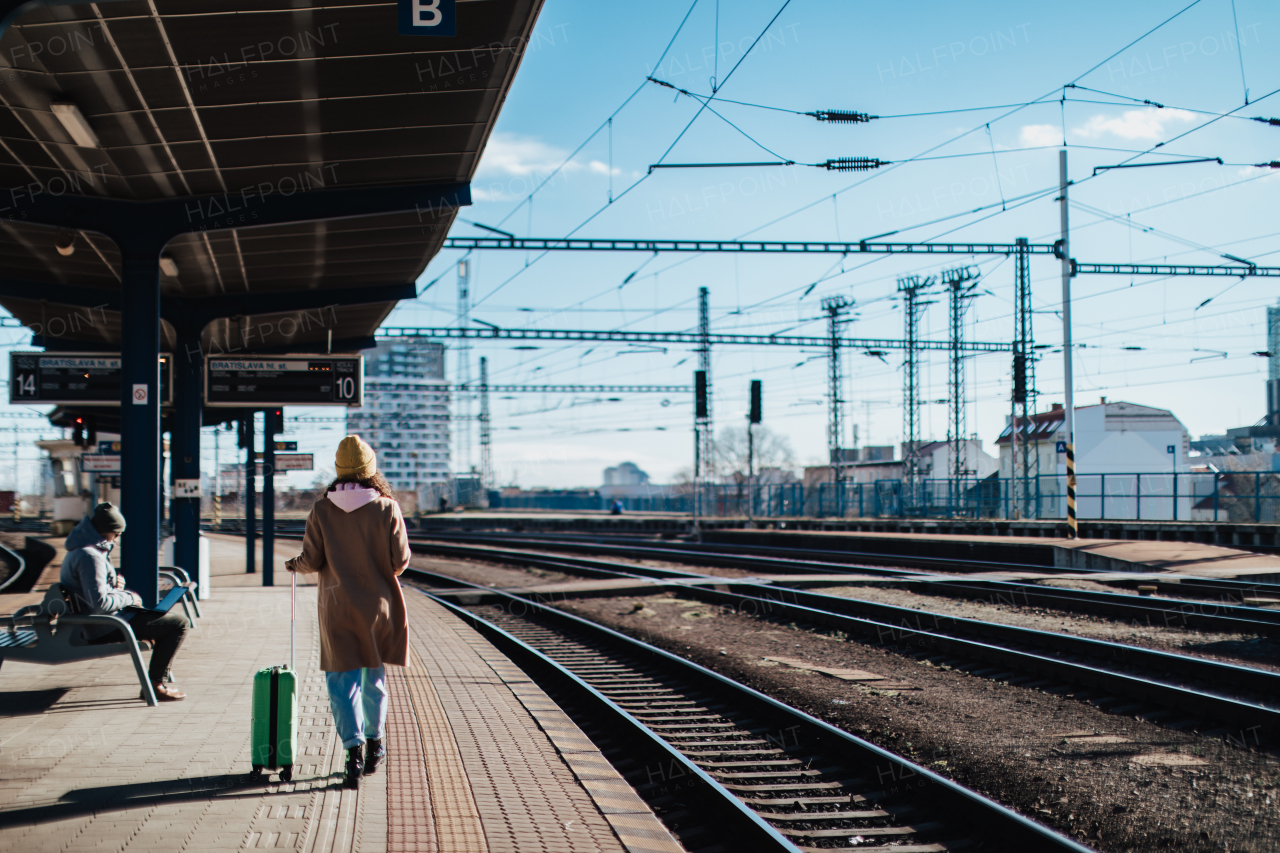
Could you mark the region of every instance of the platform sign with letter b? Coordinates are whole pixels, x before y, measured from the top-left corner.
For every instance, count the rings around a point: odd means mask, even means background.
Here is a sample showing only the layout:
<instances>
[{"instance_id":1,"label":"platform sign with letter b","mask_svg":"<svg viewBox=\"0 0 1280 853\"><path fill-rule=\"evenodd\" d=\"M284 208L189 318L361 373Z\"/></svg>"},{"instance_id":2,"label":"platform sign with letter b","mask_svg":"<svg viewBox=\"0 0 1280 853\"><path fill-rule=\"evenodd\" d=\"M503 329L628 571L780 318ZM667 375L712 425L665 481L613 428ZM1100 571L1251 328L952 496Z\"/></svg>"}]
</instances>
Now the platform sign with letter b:
<instances>
[{"instance_id":1,"label":"platform sign with letter b","mask_svg":"<svg viewBox=\"0 0 1280 853\"><path fill-rule=\"evenodd\" d=\"M451 37L456 35L456 0L398 0L399 34L411 36L432 36Z\"/></svg>"}]
</instances>

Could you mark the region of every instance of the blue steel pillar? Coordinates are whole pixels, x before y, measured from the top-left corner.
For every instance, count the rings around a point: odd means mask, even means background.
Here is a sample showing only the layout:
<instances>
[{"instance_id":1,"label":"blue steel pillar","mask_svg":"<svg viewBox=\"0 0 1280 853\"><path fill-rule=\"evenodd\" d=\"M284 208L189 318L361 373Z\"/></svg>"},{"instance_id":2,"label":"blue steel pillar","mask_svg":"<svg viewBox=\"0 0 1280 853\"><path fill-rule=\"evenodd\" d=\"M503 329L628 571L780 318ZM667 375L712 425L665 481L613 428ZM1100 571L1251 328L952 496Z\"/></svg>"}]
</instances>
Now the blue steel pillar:
<instances>
[{"instance_id":1,"label":"blue steel pillar","mask_svg":"<svg viewBox=\"0 0 1280 853\"><path fill-rule=\"evenodd\" d=\"M173 428L171 432L171 474L174 479L200 479L200 433L203 411L203 355L199 333L192 335L189 327L186 334L179 334L177 350L174 354L173 381L175 400ZM176 565L186 570L193 578L198 576L201 498L180 498L175 496L171 501L170 510L175 538L174 559Z\"/></svg>"},{"instance_id":2,"label":"blue steel pillar","mask_svg":"<svg viewBox=\"0 0 1280 853\"><path fill-rule=\"evenodd\" d=\"M273 586L274 578L274 508L275 500L274 483L275 461L275 428L273 410L264 410L263 461L264 482L262 516L263 568L263 586Z\"/></svg>"},{"instance_id":3,"label":"blue steel pillar","mask_svg":"<svg viewBox=\"0 0 1280 853\"><path fill-rule=\"evenodd\" d=\"M243 419L245 437L247 446L246 457L244 498L245 508L246 573L255 573L256 541L255 516L255 498L256 466L254 432L254 413L250 410Z\"/></svg>"},{"instance_id":4,"label":"blue steel pillar","mask_svg":"<svg viewBox=\"0 0 1280 853\"><path fill-rule=\"evenodd\" d=\"M121 334L122 345L121 402L121 508L128 525L122 540L122 552L128 559L121 568L131 588L137 592L147 608L158 602L158 555L161 506L158 485L162 480L160 420L160 281L159 260L160 248L122 246Z\"/></svg>"}]
</instances>

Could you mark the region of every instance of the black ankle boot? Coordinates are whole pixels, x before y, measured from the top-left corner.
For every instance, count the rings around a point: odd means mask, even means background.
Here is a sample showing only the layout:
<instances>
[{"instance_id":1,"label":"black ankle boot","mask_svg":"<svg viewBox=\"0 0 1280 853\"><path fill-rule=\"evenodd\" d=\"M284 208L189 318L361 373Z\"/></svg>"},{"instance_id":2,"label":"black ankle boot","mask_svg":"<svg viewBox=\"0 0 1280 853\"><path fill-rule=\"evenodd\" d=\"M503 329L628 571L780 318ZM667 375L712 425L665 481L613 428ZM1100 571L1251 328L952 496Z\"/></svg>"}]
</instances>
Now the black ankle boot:
<instances>
[{"instance_id":1,"label":"black ankle boot","mask_svg":"<svg viewBox=\"0 0 1280 853\"><path fill-rule=\"evenodd\" d=\"M370 739L366 741L364 757L364 775L373 775L381 763L385 760L386 754L386 750L382 743L382 739Z\"/></svg>"},{"instance_id":2,"label":"black ankle boot","mask_svg":"<svg viewBox=\"0 0 1280 853\"><path fill-rule=\"evenodd\" d=\"M347 749L347 758L343 780L344 787L355 790L359 788L359 779L363 773L362 750L358 745Z\"/></svg>"}]
</instances>

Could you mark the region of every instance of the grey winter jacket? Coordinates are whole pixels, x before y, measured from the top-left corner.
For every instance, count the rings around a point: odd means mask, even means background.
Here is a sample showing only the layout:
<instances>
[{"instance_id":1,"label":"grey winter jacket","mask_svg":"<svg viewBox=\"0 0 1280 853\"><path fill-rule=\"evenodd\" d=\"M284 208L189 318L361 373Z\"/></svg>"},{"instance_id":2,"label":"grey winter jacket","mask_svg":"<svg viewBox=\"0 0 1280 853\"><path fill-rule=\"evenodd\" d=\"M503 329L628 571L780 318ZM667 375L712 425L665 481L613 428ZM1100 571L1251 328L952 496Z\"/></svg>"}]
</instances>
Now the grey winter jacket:
<instances>
[{"instance_id":1,"label":"grey winter jacket","mask_svg":"<svg viewBox=\"0 0 1280 853\"><path fill-rule=\"evenodd\" d=\"M74 596L81 612L87 614L113 614L131 605L133 601L131 593L114 588L115 572L109 561L109 547L102 536L93 526L87 515L69 534L66 541L67 554L62 563L59 581L67 592ZM92 638L111 629L96 629L91 632L86 628L86 638Z\"/></svg>"}]
</instances>

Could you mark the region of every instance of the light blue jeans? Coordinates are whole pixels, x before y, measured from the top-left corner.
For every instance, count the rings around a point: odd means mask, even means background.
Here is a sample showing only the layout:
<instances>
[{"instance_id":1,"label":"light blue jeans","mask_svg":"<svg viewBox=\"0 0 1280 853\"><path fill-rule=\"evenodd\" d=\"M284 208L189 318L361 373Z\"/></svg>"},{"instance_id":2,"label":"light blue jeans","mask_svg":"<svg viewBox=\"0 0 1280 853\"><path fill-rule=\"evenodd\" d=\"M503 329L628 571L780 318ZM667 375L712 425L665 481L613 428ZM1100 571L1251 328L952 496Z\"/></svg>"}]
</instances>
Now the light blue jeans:
<instances>
[{"instance_id":1,"label":"light blue jeans","mask_svg":"<svg viewBox=\"0 0 1280 853\"><path fill-rule=\"evenodd\" d=\"M326 677L331 709L339 735L346 749L361 745L365 739L382 739L388 708L388 692L383 666L375 669L358 669L342 672L327 672Z\"/></svg>"}]
</instances>

